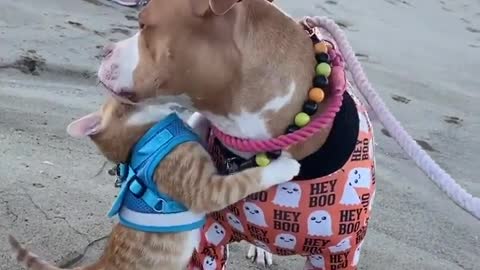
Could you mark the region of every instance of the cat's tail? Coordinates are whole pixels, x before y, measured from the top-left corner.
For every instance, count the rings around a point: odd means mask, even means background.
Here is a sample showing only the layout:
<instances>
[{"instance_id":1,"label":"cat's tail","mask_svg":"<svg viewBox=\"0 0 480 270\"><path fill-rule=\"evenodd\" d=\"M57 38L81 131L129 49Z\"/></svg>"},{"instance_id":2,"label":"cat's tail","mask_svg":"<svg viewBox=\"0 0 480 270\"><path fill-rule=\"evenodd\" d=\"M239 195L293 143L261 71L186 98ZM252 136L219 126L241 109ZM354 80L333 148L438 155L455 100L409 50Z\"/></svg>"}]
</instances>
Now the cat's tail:
<instances>
[{"instance_id":1,"label":"cat's tail","mask_svg":"<svg viewBox=\"0 0 480 270\"><path fill-rule=\"evenodd\" d=\"M55 266L40 258L35 254L31 252L26 249L11 235L8 236L8 241L10 245L13 255L17 262L21 264L25 269L30 270L62 270Z\"/></svg>"}]
</instances>

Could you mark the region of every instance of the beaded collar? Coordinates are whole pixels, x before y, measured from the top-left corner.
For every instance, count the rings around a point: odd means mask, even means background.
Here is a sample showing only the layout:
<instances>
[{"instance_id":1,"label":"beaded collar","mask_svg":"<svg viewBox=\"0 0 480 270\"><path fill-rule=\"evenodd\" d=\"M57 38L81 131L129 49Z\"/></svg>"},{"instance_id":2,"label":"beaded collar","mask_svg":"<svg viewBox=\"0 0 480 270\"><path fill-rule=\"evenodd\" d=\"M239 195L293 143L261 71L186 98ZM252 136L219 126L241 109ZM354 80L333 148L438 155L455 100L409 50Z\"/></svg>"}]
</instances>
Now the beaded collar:
<instances>
[{"instance_id":1,"label":"beaded collar","mask_svg":"<svg viewBox=\"0 0 480 270\"><path fill-rule=\"evenodd\" d=\"M255 166L267 166L271 160L279 157L283 149L306 140L333 122L336 114L340 109L343 99L343 94L346 88L345 63L343 58L339 51L335 48L334 43L326 39L321 38L318 28L313 28L304 23L303 25L305 30L312 40L315 56L317 63L315 67L315 77L313 78L312 87L308 93L308 97L303 106L302 111L295 115L293 120L293 124L289 125L284 134L278 137L266 140L261 140L245 139L232 136L222 132L217 127L212 127L212 134L226 146L238 151L244 152L259 153L246 162L240 167L245 168ZM312 116L318 111L318 104L326 100L327 104L325 111L320 115L312 119Z\"/></svg>"}]
</instances>

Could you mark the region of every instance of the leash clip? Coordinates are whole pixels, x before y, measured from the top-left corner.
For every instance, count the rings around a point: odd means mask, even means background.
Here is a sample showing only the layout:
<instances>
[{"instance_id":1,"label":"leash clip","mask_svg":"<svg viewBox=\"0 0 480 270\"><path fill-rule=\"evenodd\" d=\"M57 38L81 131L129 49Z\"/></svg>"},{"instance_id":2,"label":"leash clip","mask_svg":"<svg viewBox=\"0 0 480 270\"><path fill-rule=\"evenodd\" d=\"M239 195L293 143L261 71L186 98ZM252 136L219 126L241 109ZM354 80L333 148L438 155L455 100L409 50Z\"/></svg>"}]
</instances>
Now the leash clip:
<instances>
[{"instance_id":1,"label":"leash clip","mask_svg":"<svg viewBox=\"0 0 480 270\"><path fill-rule=\"evenodd\" d=\"M227 158L224 163L225 167L225 170L227 174L231 174L237 172L239 169L239 167L236 162L239 159L235 157L230 157L232 158Z\"/></svg>"},{"instance_id":2,"label":"leash clip","mask_svg":"<svg viewBox=\"0 0 480 270\"><path fill-rule=\"evenodd\" d=\"M121 176L120 175L120 164L116 164L112 169L108 170L108 174L112 176L116 176L116 179L114 185L115 188L120 188L122 186L123 180Z\"/></svg>"},{"instance_id":3,"label":"leash clip","mask_svg":"<svg viewBox=\"0 0 480 270\"><path fill-rule=\"evenodd\" d=\"M308 36L315 42L319 42L321 39L321 34L318 28L316 27L311 27L308 25L304 23L303 26L304 26L304 30L306 31Z\"/></svg>"}]
</instances>

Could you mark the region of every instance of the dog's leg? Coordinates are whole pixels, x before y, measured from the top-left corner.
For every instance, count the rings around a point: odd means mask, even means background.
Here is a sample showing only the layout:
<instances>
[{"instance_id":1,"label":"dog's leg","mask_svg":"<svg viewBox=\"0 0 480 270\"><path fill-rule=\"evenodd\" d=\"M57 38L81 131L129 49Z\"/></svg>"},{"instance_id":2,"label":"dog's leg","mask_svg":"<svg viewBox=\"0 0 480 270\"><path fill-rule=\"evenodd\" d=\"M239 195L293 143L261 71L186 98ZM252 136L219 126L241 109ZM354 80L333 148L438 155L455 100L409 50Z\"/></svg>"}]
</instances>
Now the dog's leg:
<instances>
[{"instance_id":1,"label":"dog's leg","mask_svg":"<svg viewBox=\"0 0 480 270\"><path fill-rule=\"evenodd\" d=\"M265 250L252 244L251 243L247 254L247 258L251 260L257 264L265 266L271 266L273 263L273 255Z\"/></svg>"}]
</instances>

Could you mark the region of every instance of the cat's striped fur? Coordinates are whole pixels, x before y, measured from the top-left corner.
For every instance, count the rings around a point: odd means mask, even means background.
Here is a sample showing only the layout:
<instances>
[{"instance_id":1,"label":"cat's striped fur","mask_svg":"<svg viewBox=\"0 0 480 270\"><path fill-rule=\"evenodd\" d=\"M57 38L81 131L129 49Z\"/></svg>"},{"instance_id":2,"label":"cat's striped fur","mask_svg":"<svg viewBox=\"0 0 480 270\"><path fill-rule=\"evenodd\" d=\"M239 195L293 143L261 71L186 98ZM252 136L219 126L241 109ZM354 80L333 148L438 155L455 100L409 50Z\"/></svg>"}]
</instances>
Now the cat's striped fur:
<instances>
[{"instance_id":1,"label":"cat's striped fur","mask_svg":"<svg viewBox=\"0 0 480 270\"><path fill-rule=\"evenodd\" d=\"M264 190L272 186L292 179L299 172L299 164L293 159L283 156L276 160L266 167L251 168L228 176L219 175L207 151L198 143L189 142L179 146L170 153L157 168L155 175L155 179L159 189L189 207L193 212L202 213L212 212L221 209L242 199L250 194ZM194 249L200 240L199 230L180 233L168 233L160 234L139 232L118 224L114 227L103 254L97 262L90 266L75 268L81 270L184 270ZM154 123L146 123L134 125L129 124L129 118L142 112L142 108L119 103L111 97L98 113L96 118L86 118L72 124L87 128L83 135L89 135L101 151L110 160L117 163L127 160L131 148ZM42 260L22 247L14 238L10 236L9 241L12 247L16 260L29 270L55 270L60 269ZM98 121L97 126L94 125L93 121Z\"/></svg>"}]
</instances>

